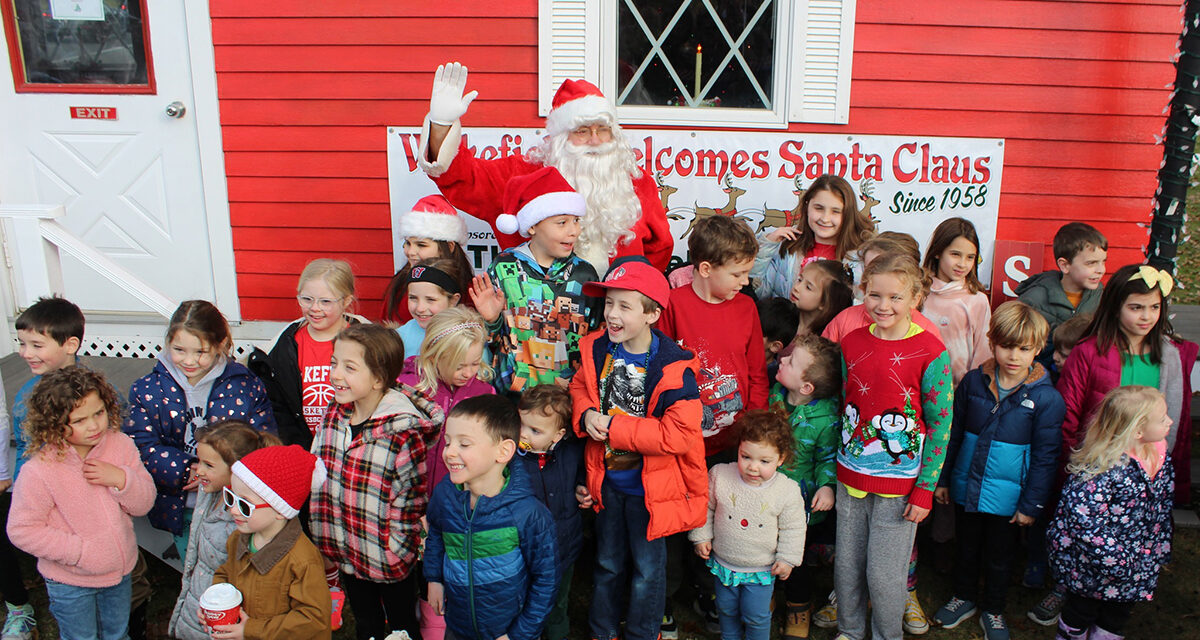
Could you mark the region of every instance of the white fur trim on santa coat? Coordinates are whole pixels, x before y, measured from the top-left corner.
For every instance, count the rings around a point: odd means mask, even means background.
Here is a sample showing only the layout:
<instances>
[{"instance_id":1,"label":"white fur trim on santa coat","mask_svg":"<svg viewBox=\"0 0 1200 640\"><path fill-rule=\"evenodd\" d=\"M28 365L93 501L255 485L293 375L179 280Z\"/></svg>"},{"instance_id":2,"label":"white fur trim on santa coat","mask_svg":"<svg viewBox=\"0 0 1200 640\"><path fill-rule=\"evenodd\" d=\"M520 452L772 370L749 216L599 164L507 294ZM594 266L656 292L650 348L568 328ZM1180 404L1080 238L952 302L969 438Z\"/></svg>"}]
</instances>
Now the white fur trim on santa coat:
<instances>
[{"instance_id":1,"label":"white fur trim on santa coat","mask_svg":"<svg viewBox=\"0 0 1200 640\"><path fill-rule=\"evenodd\" d=\"M419 149L418 166L431 178L437 178L447 171L457 154L462 134L461 121L455 121L451 126L439 150L437 157L434 162L429 162L429 139L431 123L427 114L423 122L419 143Z\"/></svg>"},{"instance_id":2,"label":"white fur trim on santa coat","mask_svg":"<svg viewBox=\"0 0 1200 640\"><path fill-rule=\"evenodd\" d=\"M568 102L552 110L547 117L546 122L547 133L552 136L568 132L576 126L577 121L590 118L607 119L610 125L616 122L615 108L608 99L600 96L588 95Z\"/></svg>"}]
</instances>

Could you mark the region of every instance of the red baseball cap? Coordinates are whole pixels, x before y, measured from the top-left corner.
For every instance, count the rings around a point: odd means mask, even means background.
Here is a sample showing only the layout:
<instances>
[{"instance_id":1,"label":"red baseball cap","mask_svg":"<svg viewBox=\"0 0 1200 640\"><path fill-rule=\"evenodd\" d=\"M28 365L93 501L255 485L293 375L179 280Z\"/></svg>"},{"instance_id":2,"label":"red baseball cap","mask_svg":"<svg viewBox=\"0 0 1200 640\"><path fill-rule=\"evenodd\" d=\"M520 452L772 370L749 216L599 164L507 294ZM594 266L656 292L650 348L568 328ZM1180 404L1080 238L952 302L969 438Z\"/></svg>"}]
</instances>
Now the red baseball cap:
<instances>
[{"instance_id":1,"label":"red baseball cap","mask_svg":"<svg viewBox=\"0 0 1200 640\"><path fill-rule=\"evenodd\" d=\"M644 262L630 261L616 267L610 271L602 282L590 282L583 285L583 293L588 296L603 297L607 289L632 290L641 293L657 303L665 310L669 304L670 288L666 277L652 266Z\"/></svg>"}]
</instances>

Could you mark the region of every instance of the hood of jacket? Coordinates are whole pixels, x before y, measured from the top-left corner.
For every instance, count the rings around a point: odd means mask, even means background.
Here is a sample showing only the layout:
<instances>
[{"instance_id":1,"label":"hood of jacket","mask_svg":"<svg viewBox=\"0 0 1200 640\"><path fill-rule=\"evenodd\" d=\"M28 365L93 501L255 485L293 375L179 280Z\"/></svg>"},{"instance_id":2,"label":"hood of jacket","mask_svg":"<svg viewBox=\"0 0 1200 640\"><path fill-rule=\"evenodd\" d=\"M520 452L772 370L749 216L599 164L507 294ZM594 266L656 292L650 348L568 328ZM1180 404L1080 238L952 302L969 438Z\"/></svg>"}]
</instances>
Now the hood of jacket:
<instances>
[{"instance_id":1,"label":"hood of jacket","mask_svg":"<svg viewBox=\"0 0 1200 640\"><path fill-rule=\"evenodd\" d=\"M186 397L188 405L193 407L204 406L207 402L209 394L215 382L222 377L230 361L228 357L222 356L202 378L197 383L192 384L182 370L173 363L167 350L165 349L157 354L158 365L181 387Z\"/></svg>"},{"instance_id":2,"label":"hood of jacket","mask_svg":"<svg viewBox=\"0 0 1200 640\"><path fill-rule=\"evenodd\" d=\"M972 295L966 285L965 281L947 282L933 276L930 288L930 296L960 297Z\"/></svg>"},{"instance_id":3,"label":"hood of jacket","mask_svg":"<svg viewBox=\"0 0 1200 640\"><path fill-rule=\"evenodd\" d=\"M415 388L403 384L387 390L370 418L370 427L360 435L365 443L412 428L415 423L427 439L438 432L444 419L441 409L433 402L422 397ZM353 405L341 405L347 418L353 410ZM415 421L391 419L396 416L411 416Z\"/></svg>"},{"instance_id":4,"label":"hood of jacket","mask_svg":"<svg viewBox=\"0 0 1200 640\"><path fill-rule=\"evenodd\" d=\"M1038 385L1048 385L1053 386L1053 382L1049 372L1042 364L1035 361L1032 365L1028 374L1013 390L1014 392L1022 386L1032 387ZM981 373L987 381L989 390L994 398L999 399L998 378L996 370L997 364L994 358L989 360L980 366Z\"/></svg>"}]
</instances>

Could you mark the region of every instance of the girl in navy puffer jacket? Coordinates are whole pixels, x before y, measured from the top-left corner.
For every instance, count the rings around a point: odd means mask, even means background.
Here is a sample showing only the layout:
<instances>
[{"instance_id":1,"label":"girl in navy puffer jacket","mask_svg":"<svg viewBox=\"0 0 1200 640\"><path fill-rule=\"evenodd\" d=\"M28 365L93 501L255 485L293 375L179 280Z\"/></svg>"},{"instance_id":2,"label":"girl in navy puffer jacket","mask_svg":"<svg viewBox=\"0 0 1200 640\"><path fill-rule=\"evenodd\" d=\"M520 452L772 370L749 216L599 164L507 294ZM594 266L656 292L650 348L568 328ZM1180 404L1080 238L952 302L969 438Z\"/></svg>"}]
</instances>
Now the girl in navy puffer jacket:
<instances>
[{"instance_id":1,"label":"girl in navy puffer jacket","mask_svg":"<svg viewBox=\"0 0 1200 640\"><path fill-rule=\"evenodd\" d=\"M129 414L123 429L139 448L143 462L154 479L158 494L154 507L149 514L150 524L173 534L181 559L186 555L188 531L185 524L194 507L199 480L196 474L196 428L221 420L244 420L257 430L275 432L276 428L271 405L262 382L244 366L234 361L230 355L232 341L227 321L212 303L200 300L184 301L171 318L158 362L151 373L134 382L130 389Z\"/></svg>"}]
</instances>

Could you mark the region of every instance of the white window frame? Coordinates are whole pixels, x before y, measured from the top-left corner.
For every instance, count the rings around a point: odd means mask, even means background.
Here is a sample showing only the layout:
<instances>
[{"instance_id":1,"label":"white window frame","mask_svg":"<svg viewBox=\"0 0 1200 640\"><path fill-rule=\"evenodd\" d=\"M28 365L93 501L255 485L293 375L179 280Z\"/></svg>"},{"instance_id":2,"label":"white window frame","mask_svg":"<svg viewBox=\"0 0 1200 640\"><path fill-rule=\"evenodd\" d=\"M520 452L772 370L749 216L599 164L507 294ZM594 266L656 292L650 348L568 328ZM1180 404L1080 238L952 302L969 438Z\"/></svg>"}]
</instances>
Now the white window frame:
<instances>
[{"instance_id":1,"label":"white window frame","mask_svg":"<svg viewBox=\"0 0 1200 640\"><path fill-rule=\"evenodd\" d=\"M776 59L785 62L775 66L773 81L776 99L771 109L662 107L654 106L618 106L618 116L622 124L740 128L786 128L791 122L837 124L848 123L856 0L776 0ZM560 83L567 78L582 78L597 84L611 99L617 97L617 20L619 4L626 0L539 0L539 114L545 117Z\"/></svg>"}]
</instances>

